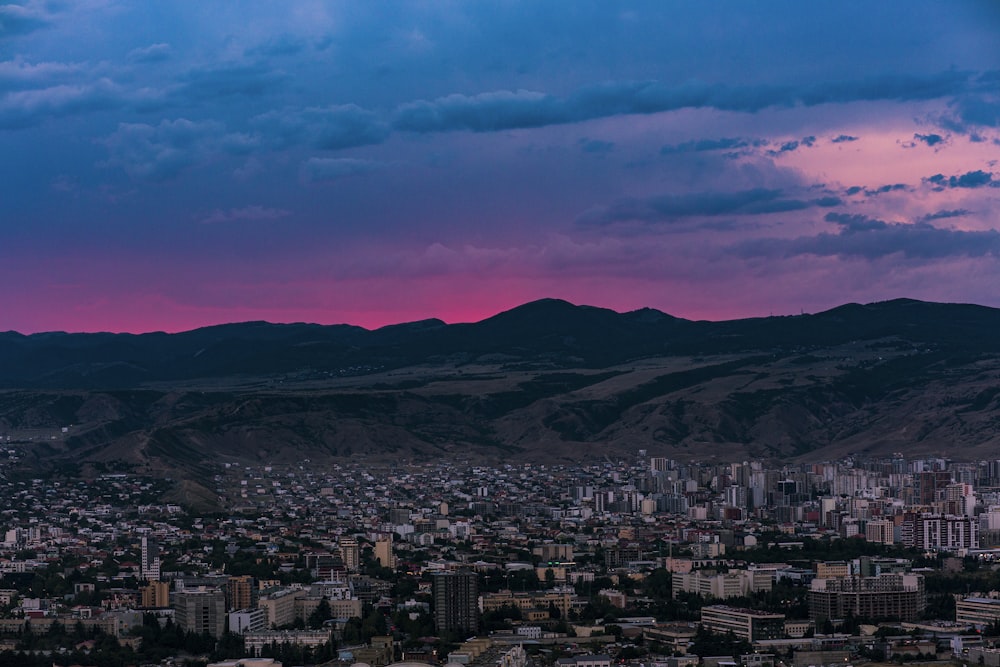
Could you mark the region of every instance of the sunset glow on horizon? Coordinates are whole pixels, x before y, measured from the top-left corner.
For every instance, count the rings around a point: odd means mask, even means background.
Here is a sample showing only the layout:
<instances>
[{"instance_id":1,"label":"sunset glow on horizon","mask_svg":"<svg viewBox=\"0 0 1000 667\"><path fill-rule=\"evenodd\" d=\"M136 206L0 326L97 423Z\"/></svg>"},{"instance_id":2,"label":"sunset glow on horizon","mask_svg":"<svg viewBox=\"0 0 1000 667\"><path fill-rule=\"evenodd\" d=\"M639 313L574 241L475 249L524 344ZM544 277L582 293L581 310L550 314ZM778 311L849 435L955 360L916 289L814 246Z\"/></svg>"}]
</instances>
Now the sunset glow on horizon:
<instances>
[{"instance_id":1,"label":"sunset glow on horizon","mask_svg":"<svg viewBox=\"0 0 1000 667\"><path fill-rule=\"evenodd\" d=\"M994 3L765 3L602 2L424 3L397 2L67 3L27 0L0 5L0 282L0 331L177 331L236 321L347 323L370 328L412 320L477 321L536 298L555 298L622 311L648 307L693 320L813 313L845 303L905 298L1000 305L1000 12Z\"/></svg>"}]
</instances>

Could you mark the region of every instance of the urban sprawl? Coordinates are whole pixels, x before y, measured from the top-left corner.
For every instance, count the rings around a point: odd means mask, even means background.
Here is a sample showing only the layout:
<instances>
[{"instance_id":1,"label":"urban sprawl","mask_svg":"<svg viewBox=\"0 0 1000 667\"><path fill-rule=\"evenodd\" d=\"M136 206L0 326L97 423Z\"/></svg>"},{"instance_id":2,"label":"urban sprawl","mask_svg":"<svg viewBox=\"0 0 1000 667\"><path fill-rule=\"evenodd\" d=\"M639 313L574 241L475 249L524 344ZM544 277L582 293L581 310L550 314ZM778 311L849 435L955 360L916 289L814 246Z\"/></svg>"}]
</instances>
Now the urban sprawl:
<instances>
[{"instance_id":1,"label":"urban sprawl","mask_svg":"<svg viewBox=\"0 0 1000 667\"><path fill-rule=\"evenodd\" d=\"M1000 461L958 462L945 459L865 458L778 467L759 462L690 464L638 452L631 460L579 465L431 463L378 468L358 463L254 466L231 461L208 474L219 510L194 512L160 500L175 483L108 467L83 478L65 471L26 476L14 447L0 465L0 667L7 665L394 665L610 667L614 663L646 667L731 666L766 667L921 661L1000 667L1000 562Z\"/></svg>"}]
</instances>

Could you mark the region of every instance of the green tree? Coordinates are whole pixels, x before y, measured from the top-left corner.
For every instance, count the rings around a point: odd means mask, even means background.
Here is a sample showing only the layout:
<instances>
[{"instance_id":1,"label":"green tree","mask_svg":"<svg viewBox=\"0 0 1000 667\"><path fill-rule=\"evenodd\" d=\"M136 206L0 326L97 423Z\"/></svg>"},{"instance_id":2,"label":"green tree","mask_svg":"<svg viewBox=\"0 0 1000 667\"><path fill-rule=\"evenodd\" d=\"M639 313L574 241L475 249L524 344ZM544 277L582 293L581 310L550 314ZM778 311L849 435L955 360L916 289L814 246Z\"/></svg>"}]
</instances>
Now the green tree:
<instances>
[{"instance_id":1,"label":"green tree","mask_svg":"<svg viewBox=\"0 0 1000 667\"><path fill-rule=\"evenodd\" d=\"M314 629L318 629L322 627L325 622L333 617L332 611L327 597L324 595L317 606L309 616L307 623L309 628Z\"/></svg>"}]
</instances>

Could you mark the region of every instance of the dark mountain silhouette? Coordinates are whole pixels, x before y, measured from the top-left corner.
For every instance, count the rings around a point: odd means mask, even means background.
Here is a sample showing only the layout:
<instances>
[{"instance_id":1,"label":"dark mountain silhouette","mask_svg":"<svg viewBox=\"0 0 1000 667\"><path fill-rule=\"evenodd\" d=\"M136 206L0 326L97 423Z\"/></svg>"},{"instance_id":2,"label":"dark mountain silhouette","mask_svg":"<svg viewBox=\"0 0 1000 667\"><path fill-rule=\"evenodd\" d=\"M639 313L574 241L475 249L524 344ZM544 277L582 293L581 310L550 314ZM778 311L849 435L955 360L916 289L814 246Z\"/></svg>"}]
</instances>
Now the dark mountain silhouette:
<instances>
[{"instance_id":1,"label":"dark mountain silhouette","mask_svg":"<svg viewBox=\"0 0 1000 667\"><path fill-rule=\"evenodd\" d=\"M449 325L434 319L368 330L346 325L244 323L215 326L177 334L0 334L0 437L21 443L38 464L122 461L154 470L203 474L218 460L318 460L335 457L567 460L648 449L651 453L690 459L829 458L852 452L934 453L966 458L994 455L1000 439L1000 310L972 305L928 303L905 299L863 305L849 304L819 314L713 322L684 320L650 309L623 313L546 298L474 323Z\"/></svg>"}]
</instances>

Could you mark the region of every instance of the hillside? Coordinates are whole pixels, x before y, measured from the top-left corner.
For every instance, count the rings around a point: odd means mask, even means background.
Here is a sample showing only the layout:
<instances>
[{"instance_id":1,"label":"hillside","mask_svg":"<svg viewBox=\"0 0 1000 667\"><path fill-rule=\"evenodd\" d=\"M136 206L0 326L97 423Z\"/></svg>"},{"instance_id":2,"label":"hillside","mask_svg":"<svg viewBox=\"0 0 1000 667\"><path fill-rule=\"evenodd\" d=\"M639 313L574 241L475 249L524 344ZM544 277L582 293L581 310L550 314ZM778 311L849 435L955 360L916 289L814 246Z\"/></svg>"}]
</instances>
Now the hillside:
<instances>
[{"instance_id":1,"label":"hillside","mask_svg":"<svg viewBox=\"0 0 1000 667\"><path fill-rule=\"evenodd\" d=\"M544 299L476 323L448 325L434 319L369 331L353 326L279 325L256 322L212 327L179 334L0 334L0 434L23 445L29 459L40 465L120 461L157 473L201 477L215 461L319 461L344 457L421 461L445 456L481 460L568 461L647 449L651 454L687 459L826 459L854 452L943 454L959 458L995 457L1000 431L1000 309L900 300L864 305L850 304L819 314L695 323L649 309L624 313Z\"/></svg>"}]
</instances>

